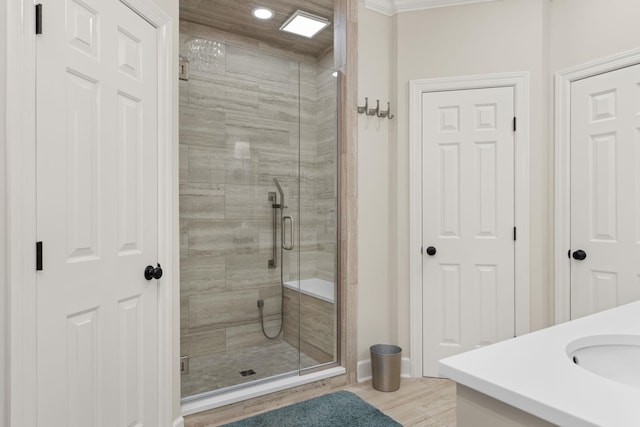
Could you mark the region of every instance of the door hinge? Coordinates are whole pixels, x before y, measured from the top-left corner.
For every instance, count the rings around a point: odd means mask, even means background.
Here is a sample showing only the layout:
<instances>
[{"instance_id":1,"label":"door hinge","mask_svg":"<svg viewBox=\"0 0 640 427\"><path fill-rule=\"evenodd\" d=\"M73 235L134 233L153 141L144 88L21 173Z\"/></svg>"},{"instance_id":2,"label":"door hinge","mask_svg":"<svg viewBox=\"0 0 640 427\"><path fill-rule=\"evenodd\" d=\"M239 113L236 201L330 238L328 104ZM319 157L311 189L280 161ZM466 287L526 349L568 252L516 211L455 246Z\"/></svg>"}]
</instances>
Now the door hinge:
<instances>
[{"instance_id":1,"label":"door hinge","mask_svg":"<svg viewBox=\"0 0 640 427\"><path fill-rule=\"evenodd\" d=\"M180 56L179 63L179 71L178 75L180 80L188 81L189 79L189 61L181 57Z\"/></svg>"},{"instance_id":2,"label":"door hinge","mask_svg":"<svg viewBox=\"0 0 640 427\"><path fill-rule=\"evenodd\" d=\"M37 243L36 241L36 270L38 271L42 271L43 269L43 246L42 241L38 241Z\"/></svg>"},{"instance_id":3,"label":"door hinge","mask_svg":"<svg viewBox=\"0 0 640 427\"><path fill-rule=\"evenodd\" d=\"M35 30L36 34L42 34L42 4L36 4L35 7L36 16L35 17Z\"/></svg>"},{"instance_id":4,"label":"door hinge","mask_svg":"<svg viewBox=\"0 0 640 427\"><path fill-rule=\"evenodd\" d=\"M513 131L516 132L517 128L517 120L515 116L513 119Z\"/></svg>"},{"instance_id":5,"label":"door hinge","mask_svg":"<svg viewBox=\"0 0 640 427\"><path fill-rule=\"evenodd\" d=\"M186 356L181 356L180 359L180 371L181 375L185 375L189 374L189 357L188 355Z\"/></svg>"},{"instance_id":6,"label":"door hinge","mask_svg":"<svg viewBox=\"0 0 640 427\"><path fill-rule=\"evenodd\" d=\"M513 240L516 241L517 239L517 228L515 227L513 227Z\"/></svg>"}]
</instances>

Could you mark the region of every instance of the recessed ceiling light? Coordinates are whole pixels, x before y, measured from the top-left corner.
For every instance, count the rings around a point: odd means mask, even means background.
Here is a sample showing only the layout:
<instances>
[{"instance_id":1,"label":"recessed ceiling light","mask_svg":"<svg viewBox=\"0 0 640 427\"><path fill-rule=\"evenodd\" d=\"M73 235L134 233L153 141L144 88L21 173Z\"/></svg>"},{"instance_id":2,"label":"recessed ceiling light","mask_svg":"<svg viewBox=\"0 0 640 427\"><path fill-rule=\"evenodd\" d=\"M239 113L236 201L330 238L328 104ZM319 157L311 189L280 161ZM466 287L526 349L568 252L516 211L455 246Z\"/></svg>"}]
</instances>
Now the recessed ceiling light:
<instances>
[{"instance_id":1,"label":"recessed ceiling light","mask_svg":"<svg viewBox=\"0 0 640 427\"><path fill-rule=\"evenodd\" d=\"M330 25L330 23L327 19L308 13L298 10L280 27L280 30L303 36L308 38L312 38L323 29Z\"/></svg>"},{"instance_id":2,"label":"recessed ceiling light","mask_svg":"<svg viewBox=\"0 0 640 427\"><path fill-rule=\"evenodd\" d=\"M338 77L338 72L336 71L335 70L332 74L333 77Z\"/></svg>"},{"instance_id":3,"label":"recessed ceiling light","mask_svg":"<svg viewBox=\"0 0 640 427\"><path fill-rule=\"evenodd\" d=\"M270 19L274 16L274 12L271 10L267 8L263 7L258 7L252 10L252 12L253 16L259 19L266 20Z\"/></svg>"}]
</instances>

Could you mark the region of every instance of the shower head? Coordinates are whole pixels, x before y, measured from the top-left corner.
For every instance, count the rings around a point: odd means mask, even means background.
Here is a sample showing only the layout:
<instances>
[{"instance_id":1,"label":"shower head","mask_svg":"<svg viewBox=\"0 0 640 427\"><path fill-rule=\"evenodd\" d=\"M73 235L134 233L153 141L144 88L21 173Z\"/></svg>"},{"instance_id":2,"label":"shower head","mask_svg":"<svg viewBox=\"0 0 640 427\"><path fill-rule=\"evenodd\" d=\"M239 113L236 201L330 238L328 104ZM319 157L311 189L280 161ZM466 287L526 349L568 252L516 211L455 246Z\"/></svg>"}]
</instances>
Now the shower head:
<instances>
[{"instance_id":1,"label":"shower head","mask_svg":"<svg viewBox=\"0 0 640 427\"><path fill-rule=\"evenodd\" d=\"M273 180L277 188L280 195L280 205L283 207L281 208L286 208L285 204L284 193L278 180L277 177L274 177Z\"/></svg>"}]
</instances>

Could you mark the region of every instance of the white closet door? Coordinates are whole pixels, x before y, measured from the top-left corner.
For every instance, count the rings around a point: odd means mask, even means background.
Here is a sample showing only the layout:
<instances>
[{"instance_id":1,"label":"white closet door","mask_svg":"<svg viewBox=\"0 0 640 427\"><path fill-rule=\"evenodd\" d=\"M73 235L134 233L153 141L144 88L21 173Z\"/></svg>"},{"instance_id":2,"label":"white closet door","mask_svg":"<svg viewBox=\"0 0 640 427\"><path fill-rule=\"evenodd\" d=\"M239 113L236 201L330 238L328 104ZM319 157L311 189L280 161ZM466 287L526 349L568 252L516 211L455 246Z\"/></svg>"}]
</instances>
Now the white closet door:
<instances>
[{"instance_id":1,"label":"white closet door","mask_svg":"<svg viewBox=\"0 0 640 427\"><path fill-rule=\"evenodd\" d=\"M147 265L156 266L158 259L157 231L157 111L157 44L155 28L117 0L44 0L43 5L43 33L37 40L37 234L43 244L43 270L38 272L37 297L37 413L38 425L43 427L134 426L158 427L158 280L145 280L144 270Z\"/></svg>"},{"instance_id":2,"label":"white closet door","mask_svg":"<svg viewBox=\"0 0 640 427\"><path fill-rule=\"evenodd\" d=\"M576 318L640 299L640 64L575 82L571 86L571 318Z\"/></svg>"},{"instance_id":3,"label":"white closet door","mask_svg":"<svg viewBox=\"0 0 640 427\"><path fill-rule=\"evenodd\" d=\"M513 87L427 93L423 95L422 113L423 151L423 285L423 376L438 376L438 359L513 337L515 325L514 312L514 135L513 131L514 101Z\"/></svg>"}]
</instances>

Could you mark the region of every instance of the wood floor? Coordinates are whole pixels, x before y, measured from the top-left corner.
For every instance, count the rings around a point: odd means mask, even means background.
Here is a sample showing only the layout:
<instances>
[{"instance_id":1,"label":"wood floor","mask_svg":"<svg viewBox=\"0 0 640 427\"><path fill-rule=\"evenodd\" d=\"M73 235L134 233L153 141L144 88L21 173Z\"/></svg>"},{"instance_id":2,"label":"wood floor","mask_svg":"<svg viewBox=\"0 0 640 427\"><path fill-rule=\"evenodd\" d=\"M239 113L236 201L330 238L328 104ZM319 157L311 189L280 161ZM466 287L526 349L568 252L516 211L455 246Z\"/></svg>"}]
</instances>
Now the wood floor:
<instances>
[{"instance_id":1,"label":"wood floor","mask_svg":"<svg viewBox=\"0 0 640 427\"><path fill-rule=\"evenodd\" d=\"M402 379L400 390L393 392L380 392L373 389L370 381L364 383L332 389L330 393L341 389L351 391L404 426L423 426L456 427L455 400L455 383L449 380L429 378L422 378L418 379ZM273 409L267 405L260 405L253 414L245 412L241 417L221 417L221 413L212 414L210 418L203 414L199 414L185 419L185 427L213 427ZM274 407L284 406L284 404L294 403L295 400L287 403L281 401L276 403Z\"/></svg>"},{"instance_id":2,"label":"wood floor","mask_svg":"<svg viewBox=\"0 0 640 427\"><path fill-rule=\"evenodd\" d=\"M456 427L455 400L455 383L449 380L429 378L420 379L403 379L399 390L395 392L379 392L372 388L370 381L365 383L344 387L377 408L404 426L423 426Z\"/></svg>"}]
</instances>

